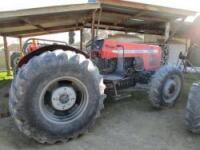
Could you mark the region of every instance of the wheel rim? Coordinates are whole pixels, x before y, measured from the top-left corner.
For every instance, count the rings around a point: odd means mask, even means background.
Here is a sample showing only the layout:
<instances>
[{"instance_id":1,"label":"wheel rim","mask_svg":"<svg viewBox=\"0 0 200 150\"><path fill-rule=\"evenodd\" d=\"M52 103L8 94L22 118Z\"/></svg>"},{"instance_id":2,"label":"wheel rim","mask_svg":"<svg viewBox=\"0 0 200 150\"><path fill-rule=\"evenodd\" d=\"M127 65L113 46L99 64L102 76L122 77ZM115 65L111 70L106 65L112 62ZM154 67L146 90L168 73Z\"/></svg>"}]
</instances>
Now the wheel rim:
<instances>
[{"instance_id":1,"label":"wheel rim","mask_svg":"<svg viewBox=\"0 0 200 150\"><path fill-rule=\"evenodd\" d=\"M173 103L177 98L181 90L181 80L179 76L175 74L173 75L172 75L169 77L167 79L164 85L163 89L163 93L162 95L164 102L170 104L168 103Z\"/></svg>"},{"instance_id":2,"label":"wheel rim","mask_svg":"<svg viewBox=\"0 0 200 150\"><path fill-rule=\"evenodd\" d=\"M52 103L53 108L59 111L64 111L69 109L75 104L76 100L76 93L74 89L70 86L63 86L58 88L52 92L51 101L51 105Z\"/></svg>"},{"instance_id":3,"label":"wheel rim","mask_svg":"<svg viewBox=\"0 0 200 150\"><path fill-rule=\"evenodd\" d=\"M53 80L48 83L43 89L40 96L39 103L39 107L41 112L45 119L49 120L51 122L61 123L65 123L70 122L80 117L83 113L88 103L88 92L86 86L79 80L73 77L69 77L64 76L66 77L60 77Z\"/></svg>"}]
</instances>

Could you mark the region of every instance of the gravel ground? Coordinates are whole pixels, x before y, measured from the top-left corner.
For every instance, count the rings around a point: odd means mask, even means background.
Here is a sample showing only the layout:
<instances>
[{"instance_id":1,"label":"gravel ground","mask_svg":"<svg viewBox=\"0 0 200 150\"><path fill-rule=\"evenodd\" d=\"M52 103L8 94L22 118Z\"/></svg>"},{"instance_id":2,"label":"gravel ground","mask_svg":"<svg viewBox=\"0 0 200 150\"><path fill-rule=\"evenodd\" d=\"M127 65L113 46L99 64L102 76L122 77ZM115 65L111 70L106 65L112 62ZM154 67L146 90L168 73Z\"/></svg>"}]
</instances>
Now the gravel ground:
<instances>
[{"instance_id":1,"label":"gravel ground","mask_svg":"<svg viewBox=\"0 0 200 150\"><path fill-rule=\"evenodd\" d=\"M41 145L21 134L16 128L11 118L0 119L0 150L45 150L123 150L163 150L200 150L200 135L195 135L187 131L184 124L184 110L186 103L188 91L193 80L193 76L188 75L186 79L187 81L183 92L175 108L165 109L159 111L152 108L145 94L138 92L128 99L115 102L111 101L106 102L104 111L102 113L101 117L97 121L95 126L86 134L75 140L65 143L61 143L53 145ZM7 99L6 94L9 88L9 82L8 84L0 88L0 106L4 111L7 110Z\"/></svg>"}]
</instances>

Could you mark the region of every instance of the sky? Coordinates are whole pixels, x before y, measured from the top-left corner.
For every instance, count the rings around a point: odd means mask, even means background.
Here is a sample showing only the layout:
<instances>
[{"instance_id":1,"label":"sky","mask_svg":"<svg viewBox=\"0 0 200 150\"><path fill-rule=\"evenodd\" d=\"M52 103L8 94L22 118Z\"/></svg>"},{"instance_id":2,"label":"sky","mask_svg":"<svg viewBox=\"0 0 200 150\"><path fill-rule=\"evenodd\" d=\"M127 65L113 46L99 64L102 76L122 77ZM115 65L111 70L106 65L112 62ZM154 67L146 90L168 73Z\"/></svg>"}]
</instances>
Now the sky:
<instances>
[{"instance_id":1,"label":"sky","mask_svg":"<svg viewBox=\"0 0 200 150\"><path fill-rule=\"evenodd\" d=\"M30 8L42 7L49 6L57 5L70 4L86 3L89 1L87 0L5 0L1 3L0 7L0 11L4 11L15 10ZM200 13L200 1L198 0L125 0L128 1L132 1L150 4L158 5L176 8L180 8L185 9L199 11ZM59 34L46 35L39 38L43 38L52 39L58 40L63 39L63 41L68 41L67 33L61 33ZM9 43L14 43L18 42L17 40L13 38L9 38ZM76 40L77 42L78 40L78 33L77 31ZM2 39L0 39L0 43L2 43Z\"/></svg>"}]
</instances>

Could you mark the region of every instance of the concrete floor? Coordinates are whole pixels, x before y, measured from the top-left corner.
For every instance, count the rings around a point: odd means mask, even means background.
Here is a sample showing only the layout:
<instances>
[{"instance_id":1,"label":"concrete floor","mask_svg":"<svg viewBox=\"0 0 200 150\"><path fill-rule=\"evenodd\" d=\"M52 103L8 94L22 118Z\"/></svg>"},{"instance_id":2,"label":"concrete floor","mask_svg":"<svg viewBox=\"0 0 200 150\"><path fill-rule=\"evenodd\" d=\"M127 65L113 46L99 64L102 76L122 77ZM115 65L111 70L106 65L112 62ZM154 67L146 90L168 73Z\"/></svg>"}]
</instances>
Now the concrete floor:
<instances>
[{"instance_id":1,"label":"concrete floor","mask_svg":"<svg viewBox=\"0 0 200 150\"><path fill-rule=\"evenodd\" d=\"M160 110L162 111L155 110L152 108L145 94L137 93L132 98L120 101L114 102L107 102L101 116L97 121L95 126L86 134L75 140L66 143L62 143L54 145L43 145L39 144L23 135L17 130L11 118L0 119L0 150L62 150L131 150L135 149L139 150L199 150L200 144L200 135L196 135L192 134L185 129L184 122L184 110L186 102L187 91L191 85L188 83L178 103L175 108ZM9 84L5 87L0 89L1 101L5 101L8 99L3 97L3 91L8 90Z\"/></svg>"}]
</instances>

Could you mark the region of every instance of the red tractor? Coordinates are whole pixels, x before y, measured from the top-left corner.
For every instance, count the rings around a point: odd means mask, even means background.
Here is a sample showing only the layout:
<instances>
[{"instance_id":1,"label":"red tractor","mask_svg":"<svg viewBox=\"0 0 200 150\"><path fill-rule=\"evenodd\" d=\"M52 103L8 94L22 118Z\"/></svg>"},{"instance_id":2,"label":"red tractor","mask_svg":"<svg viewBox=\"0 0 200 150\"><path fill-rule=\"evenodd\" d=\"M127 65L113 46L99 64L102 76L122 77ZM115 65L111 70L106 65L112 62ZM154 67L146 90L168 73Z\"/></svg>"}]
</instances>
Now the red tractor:
<instances>
[{"instance_id":1,"label":"red tractor","mask_svg":"<svg viewBox=\"0 0 200 150\"><path fill-rule=\"evenodd\" d=\"M167 106L174 106L180 94L182 88L183 80L182 74L176 67L169 65L161 66L161 61L162 51L159 46L153 45L119 42L107 39L102 40L94 40L88 48L89 52L86 53L77 49L64 44L55 44L39 46L36 50L24 55L19 62L16 71L16 75L11 85L9 103L10 110L13 117L19 130L29 137L33 138L41 143L53 143L72 139L87 131L91 127L103 108L106 95L115 99L125 98L128 94L125 91L136 87L136 84L146 84L147 89L150 101L154 107L159 108Z\"/></svg>"}]
</instances>

